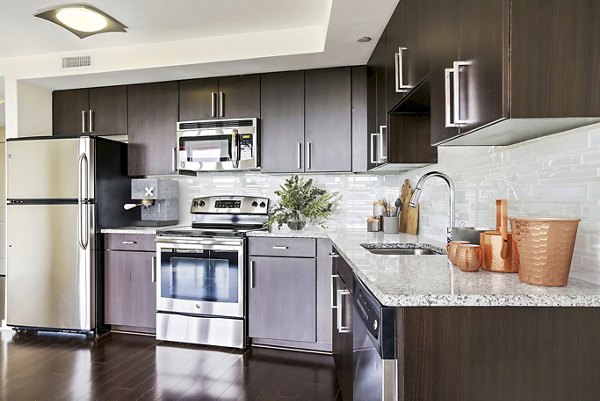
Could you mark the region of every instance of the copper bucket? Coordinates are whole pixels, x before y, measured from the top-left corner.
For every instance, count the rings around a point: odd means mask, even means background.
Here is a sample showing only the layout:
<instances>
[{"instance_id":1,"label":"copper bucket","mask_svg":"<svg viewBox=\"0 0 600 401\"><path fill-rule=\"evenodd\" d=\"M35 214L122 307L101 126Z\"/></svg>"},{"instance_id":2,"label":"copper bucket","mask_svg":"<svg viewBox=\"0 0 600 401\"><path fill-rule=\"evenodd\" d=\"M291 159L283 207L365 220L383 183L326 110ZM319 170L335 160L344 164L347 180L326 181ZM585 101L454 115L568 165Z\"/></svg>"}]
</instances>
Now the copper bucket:
<instances>
[{"instance_id":1,"label":"copper bucket","mask_svg":"<svg viewBox=\"0 0 600 401\"><path fill-rule=\"evenodd\" d=\"M482 269L487 271L496 272L511 273L518 272L518 265L514 257L512 241L512 234L508 232L508 207L507 200L496 200L496 231L488 231L480 234L480 243L482 251Z\"/></svg>"},{"instance_id":2,"label":"copper bucket","mask_svg":"<svg viewBox=\"0 0 600 401\"><path fill-rule=\"evenodd\" d=\"M567 284L575 242L577 229L580 219L544 218L510 218L514 236L514 242L516 250L516 263L520 266L519 273L520 281L530 284L548 286L563 286Z\"/></svg>"}]
</instances>

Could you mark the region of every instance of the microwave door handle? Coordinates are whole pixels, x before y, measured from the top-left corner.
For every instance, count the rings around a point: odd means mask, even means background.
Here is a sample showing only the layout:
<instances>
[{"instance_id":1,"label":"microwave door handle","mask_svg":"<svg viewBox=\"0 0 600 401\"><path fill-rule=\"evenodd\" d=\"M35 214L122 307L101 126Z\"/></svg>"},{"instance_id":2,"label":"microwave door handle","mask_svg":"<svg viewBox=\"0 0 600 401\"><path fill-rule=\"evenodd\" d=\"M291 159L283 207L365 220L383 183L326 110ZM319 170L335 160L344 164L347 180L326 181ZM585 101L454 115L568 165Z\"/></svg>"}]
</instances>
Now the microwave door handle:
<instances>
[{"instance_id":1,"label":"microwave door handle","mask_svg":"<svg viewBox=\"0 0 600 401\"><path fill-rule=\"evenodd\" d=\"M232 165L234 168L238 168L239 164L239 136L238 131L239 130L235 129L233 131L232 138L231 153Z\"/></svg>"}]
</instances>

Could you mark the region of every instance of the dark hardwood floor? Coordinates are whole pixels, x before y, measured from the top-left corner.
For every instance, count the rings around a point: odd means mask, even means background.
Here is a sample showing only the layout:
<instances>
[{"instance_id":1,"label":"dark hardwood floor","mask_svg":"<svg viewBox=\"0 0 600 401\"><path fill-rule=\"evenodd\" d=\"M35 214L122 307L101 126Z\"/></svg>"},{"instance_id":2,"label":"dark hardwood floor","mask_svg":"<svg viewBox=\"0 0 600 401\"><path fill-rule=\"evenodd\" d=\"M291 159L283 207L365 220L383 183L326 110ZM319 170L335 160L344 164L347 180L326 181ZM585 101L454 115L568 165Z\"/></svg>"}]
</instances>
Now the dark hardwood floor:
<instances>
[{"instance_id":1,"label":"dark hardwood floor","mask_svg":"<svg viewBox=\"0 0 600 401\"><path fill-rule=\"evenodd\" d=\"M20 401L33 400L236 400L318 401L339 400L338 388L332 356L268 349L254 348L244 351L160 342L151 337L112 333L94 340L77 335L42 333L37 334L0 331L0 400Z\"/></svg>"}]
</instances>

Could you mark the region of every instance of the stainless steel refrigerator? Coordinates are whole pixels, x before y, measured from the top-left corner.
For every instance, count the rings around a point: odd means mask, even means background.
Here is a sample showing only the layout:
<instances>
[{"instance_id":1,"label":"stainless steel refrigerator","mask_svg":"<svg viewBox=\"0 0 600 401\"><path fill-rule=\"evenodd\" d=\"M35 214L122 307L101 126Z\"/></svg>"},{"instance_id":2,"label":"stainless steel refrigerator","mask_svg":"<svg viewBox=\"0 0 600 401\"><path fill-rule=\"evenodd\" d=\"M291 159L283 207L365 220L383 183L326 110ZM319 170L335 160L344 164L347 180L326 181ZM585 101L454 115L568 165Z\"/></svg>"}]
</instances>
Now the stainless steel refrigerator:
<instances>
[{"instance_id":1,"label":"stainless steel refrigerator","mask_svg":"<svg viewBox=\"0 0 600 401\"><path fill-rule=\"evenodd\" d=\"M75 138L43 137L8 139L7 147L7 325L19 328L94 332L103 321L103 277L100 229L130 224L135 216L123 210L123 204L130 200L130 180L127 176L127 153L126 144L99 138L83 136Z\"/></svg>"}]
</instances>

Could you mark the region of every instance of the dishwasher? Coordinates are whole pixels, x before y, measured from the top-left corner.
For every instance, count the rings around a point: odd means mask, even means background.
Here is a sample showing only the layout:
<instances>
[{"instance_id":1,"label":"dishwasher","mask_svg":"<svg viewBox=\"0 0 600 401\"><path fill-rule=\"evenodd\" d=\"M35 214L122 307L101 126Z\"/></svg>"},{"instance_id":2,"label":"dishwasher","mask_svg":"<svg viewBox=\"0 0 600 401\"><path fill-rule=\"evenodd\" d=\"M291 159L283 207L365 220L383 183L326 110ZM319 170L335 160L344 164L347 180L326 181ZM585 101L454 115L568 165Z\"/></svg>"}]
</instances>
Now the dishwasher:
<instances>
[{"instance_id":1,"label":"dishwasher","mask_svg":"<svg viewBox=\"0 0 600 401\"><path fill-rule=\"evenodd\" d=\"M395 308L382 306L379 302L369 291L359 279L354 280L352 323L353 351L353 399L363 401L398 401L398 378L396 353L395 318Z\"/></svg>"}]
</instances>

